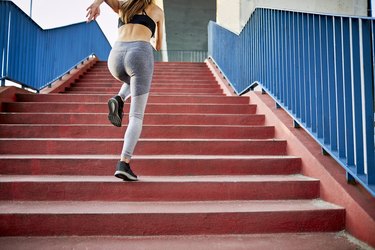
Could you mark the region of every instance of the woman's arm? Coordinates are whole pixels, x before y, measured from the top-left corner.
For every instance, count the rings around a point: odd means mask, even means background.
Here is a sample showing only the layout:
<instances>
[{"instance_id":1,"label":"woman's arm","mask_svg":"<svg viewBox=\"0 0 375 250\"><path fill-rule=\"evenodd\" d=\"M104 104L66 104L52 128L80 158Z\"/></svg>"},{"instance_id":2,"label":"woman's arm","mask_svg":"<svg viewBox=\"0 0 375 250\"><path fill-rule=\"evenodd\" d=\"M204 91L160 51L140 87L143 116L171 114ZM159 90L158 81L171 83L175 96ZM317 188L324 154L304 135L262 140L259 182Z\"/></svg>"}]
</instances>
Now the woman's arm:
<instances>
[{"instance_id":1,"label":"woman's arm","mask_svg":"<svg viewBox=\"0 0 375 250\"><path fill-rule=\"evenodd\" d=\"M105 1L114 11L114 12L118 13L120 8L120 2L117 0L95 0L86 10L88 11L86 16L87 18L87 22L89 22L96 19L100 14L100 5Z\"/></svg>"},{"instance_id":2,"label":"woman's arm","mask_svg":"<svg viewBox=\"0 0 375 250\"><path fill-rule=\"evenodd\" d=\"M155 49L158 51L160 51L162 47L163 40L164 26L164 13L160 8L159 20L157 22L157 29L156 40Z\"/></svg>"}]
</instances>

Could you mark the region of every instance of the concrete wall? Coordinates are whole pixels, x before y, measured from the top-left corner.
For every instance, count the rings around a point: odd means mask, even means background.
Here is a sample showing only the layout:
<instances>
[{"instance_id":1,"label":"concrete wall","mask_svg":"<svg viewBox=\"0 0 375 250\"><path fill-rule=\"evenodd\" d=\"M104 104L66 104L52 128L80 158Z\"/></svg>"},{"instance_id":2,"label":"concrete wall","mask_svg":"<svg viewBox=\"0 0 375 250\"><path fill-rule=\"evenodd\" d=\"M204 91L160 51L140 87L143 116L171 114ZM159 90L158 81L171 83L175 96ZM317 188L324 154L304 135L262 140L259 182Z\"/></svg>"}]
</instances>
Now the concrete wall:
<instances>
[{"instance_id":1,"label":"concrete wall","mask_svg":"<svg viewBox=\"0 0 375 250\"><path fill-rule=\"evenodd\" d=\"M209 20L216 21L216 0L164 0L164 7L166 23L165 22L167 44L168 50L207 50L207 27Z\"/></svg>"},{"instance_id":2,"label":"concrete wall","mask_svg":"<svg viewBox=\"0 0 375 250\"><path fill-rule=\"evenodd\" d=\"M348 15L363 16L367 16L367 4L368 0L229 0L217 0L217 22L224 27L238 34L240 33L252 13L256 7L262 7L279 9L283 9L306 12L314 12L332 14Z\"/></svg>"}]
</instances>

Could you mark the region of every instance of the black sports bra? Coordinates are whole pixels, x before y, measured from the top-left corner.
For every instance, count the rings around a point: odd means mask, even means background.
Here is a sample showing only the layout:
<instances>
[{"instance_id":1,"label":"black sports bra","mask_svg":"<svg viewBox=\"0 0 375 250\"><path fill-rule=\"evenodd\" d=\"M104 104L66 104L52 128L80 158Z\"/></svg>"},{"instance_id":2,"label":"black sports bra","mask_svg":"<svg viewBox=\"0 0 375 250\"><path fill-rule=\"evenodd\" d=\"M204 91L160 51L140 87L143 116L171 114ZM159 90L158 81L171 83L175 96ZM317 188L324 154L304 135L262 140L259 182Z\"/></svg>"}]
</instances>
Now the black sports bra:
<instances>
[{"instance_id":1,"label":"black sports bra","mask_svg":"<svg viewBox=\"0 0 375 250\"><path fill-rule=\"evenodd\" d=\"M155 32L156 28L156 25L152 18L151 19L143 9L143 14L137 14L133 16L129 23L134 24L139 24L143 25L148 28L149 28L152 33L152 37L154 37ZM125 24L120 17L118 20L118 28L119 28Z\"/></svg>"}]
</instances>

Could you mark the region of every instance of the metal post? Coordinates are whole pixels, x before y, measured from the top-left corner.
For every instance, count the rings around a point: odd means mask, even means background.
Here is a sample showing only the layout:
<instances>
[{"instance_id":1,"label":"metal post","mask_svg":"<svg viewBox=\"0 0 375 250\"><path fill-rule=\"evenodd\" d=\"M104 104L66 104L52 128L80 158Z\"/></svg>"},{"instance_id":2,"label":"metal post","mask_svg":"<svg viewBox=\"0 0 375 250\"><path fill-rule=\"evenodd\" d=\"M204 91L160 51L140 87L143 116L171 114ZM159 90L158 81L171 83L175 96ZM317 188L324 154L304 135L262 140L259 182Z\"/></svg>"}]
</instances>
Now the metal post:
<instances>
[{"instance_id":1,"label":"metal post","mask_svg":"<svg viewBox=\"0 0 375 250\"><path fill-rule=\"evenodd\" d=\"M32 10L33 0L30 0L30 16L29 14L30 18L32 18Z\"/></svg>"}]
</instances>

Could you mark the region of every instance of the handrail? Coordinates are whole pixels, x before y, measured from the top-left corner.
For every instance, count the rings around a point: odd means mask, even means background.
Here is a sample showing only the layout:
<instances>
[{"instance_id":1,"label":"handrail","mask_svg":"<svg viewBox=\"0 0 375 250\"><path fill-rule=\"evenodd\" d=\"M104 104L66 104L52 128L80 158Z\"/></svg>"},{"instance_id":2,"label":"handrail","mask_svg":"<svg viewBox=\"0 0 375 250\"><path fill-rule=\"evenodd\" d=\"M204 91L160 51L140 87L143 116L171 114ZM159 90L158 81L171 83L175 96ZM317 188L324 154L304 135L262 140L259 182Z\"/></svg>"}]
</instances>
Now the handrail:
<instances>
[{"instance_id":1,"label":"handrail","mask_svg":"<svg viewBox=\"0 0 375 250\"><path fill-rule=\"evenodd\" d=\"M349 181L355 180L362 184L375 197L374 123L375 39L375 20L370 18L336 16L257 8L252 15L239 36L221 27L213 22L209 22L209 55L229 80L237 94L242 94L258 84L302 127L346 170Z\"/></svg>"},{"instance_id":2,"label":"handrail","mask_svg":"<svg viewBox=\"0 0 375 250\"><path fill-rule=\"evenodd\" d=\"M68 72L74 67L89 57L94 55L103 60L107 60L111 46L99 26L96 22L87 23L83 22L62 27L44 30L11 1L0 0L0 72L0 79L3 85L6 79L10 79L32 89L39 90L49 85L55 80L59 78Z\"/></svg>"}]
</instances>

